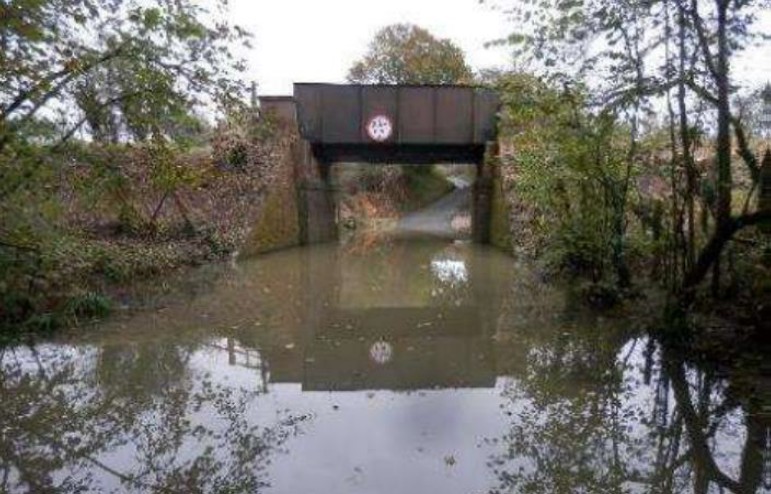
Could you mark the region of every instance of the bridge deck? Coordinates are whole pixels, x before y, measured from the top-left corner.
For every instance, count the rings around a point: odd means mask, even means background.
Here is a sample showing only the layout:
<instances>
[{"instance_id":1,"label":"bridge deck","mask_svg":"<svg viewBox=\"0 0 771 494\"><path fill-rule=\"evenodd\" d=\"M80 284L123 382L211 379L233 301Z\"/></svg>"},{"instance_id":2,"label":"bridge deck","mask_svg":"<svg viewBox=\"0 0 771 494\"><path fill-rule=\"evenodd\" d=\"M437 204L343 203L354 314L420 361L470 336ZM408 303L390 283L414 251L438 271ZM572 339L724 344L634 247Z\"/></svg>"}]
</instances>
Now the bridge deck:
<instances>
[{"instance_id":1,"label":"bridge deck","mask_svg":"<svg viewBox=\"0 0 771 494\"><path fill-rule=\"evenodd\" d=\"M365 145L396 146L424 146L428 149L449 146L479 146L495 137L495 120L500 101L493 90L473 86L347 85L308 83L297 83L294 87L294 97L297 107L297 117L302 137L313 144L347 146Z\"/></svg>"}]
</instances>

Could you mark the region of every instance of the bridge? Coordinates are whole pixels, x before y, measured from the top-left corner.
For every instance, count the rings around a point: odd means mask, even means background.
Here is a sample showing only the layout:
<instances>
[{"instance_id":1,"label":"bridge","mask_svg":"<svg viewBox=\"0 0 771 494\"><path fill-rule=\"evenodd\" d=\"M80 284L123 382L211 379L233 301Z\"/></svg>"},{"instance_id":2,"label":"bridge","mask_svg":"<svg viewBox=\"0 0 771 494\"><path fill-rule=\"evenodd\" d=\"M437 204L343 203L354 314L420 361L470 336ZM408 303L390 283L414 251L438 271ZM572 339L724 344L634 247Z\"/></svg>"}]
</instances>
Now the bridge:
<instances>
[{"instance_id":1,"label":"bridge","mask_svg":"<svg viewBox=\"0 0 771 494\"><path fill-rule=\"evenodd\" d=\"M495 178L497 112L500 105L498 95L490 89L472 86L446 85L379 85L295 83L293 96L264 96L259 99L262 113L273 117L298 136L290 161L293 194L285 194L283 203L295 201L297 221L297 231L291 230L287 237L297 236L297 243L287 238L284 243L312 244L333 240L337 237L336 208L329 170L332 164L346 162L385 164L429 165L444 163L477 165L477 175L472 194L472 239L480 243L489 243ZM271 250L272 244L251 249L258 251ZM285 225L292 222L285 219L273 222Z\"/></svg>"},{"instance_id":2,"label":"bridge","mask_svg":"<svg viewBox=\"0 0 771 494\"><path fill-rule=\"evenodd\" d=\"M478 163L482 161L486 143L495 139L495 117L499 105L497 95L490 90L459 86L392 86L311 84L298 84L294 87L299 129L302 137L311 143L315 155L325 162L360 162L414 164L457 163Z\"/></svg>"}]
</instances>

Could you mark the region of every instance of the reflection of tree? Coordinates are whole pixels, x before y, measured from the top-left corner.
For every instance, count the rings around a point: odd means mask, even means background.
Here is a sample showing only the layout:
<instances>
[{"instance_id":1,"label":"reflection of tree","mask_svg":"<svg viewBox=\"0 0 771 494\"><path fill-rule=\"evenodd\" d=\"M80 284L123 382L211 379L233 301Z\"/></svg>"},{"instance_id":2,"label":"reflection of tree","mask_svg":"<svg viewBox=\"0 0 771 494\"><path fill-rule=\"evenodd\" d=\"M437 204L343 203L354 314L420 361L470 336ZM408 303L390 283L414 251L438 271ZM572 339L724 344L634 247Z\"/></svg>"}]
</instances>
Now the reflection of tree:
<instances>
[{"instance_id":1,"label":"reflection of tree","mask_svg":"<svg viewBox=\"0 0 771 494\"><path fill-rule=\"evenodd\" d=\"M256 492L266 485L265 468L271 454L296 430L299 421L289 416L270 427L261 427L250 422L248 413L256 392L222 385L202 374L191 379L171 379L170 373L157 379L149 377L131 366L146 364L149 358L169 358L168 349L141 347L133 348L134 358L123 357L110 362L95 349L42 350L5 349L0 356L0 492L101 492L105 490L148 492ZM97 387L96 369L102 382L111 371L110 379L125 379L114 386ZM172 362L168 369L188 373L181 362ZM139 388L146 384L158 384L149 395ZM127 365L127 373L120 373L115 366Z\"/></svg>"},{"instance_id":2,"label":"reflection of tree","mask_svg":"<svg viewBox=\"0 0 771 494\"><path fill-rule=\"evenodd\" d=\"M180 386L182 381L188 380L187 364L195 349L194 345L186 348L180 345L163 344L159 345L153 342L131 343L120 343L103 345L100 350L95 371L95 377L104 392L112 395L130 393L124 398L133 403L144 402L155 397L164 396L168 390Z\"/></svg>"},{"instance_id":3,"label":"reflection of tree","mask_svg":"<svg viewBox=\"0 0 771 494\"><path fill-rule=\"evenodd\" d=\"M738 493L756 493L761 486L763 474L763 452L769 453L766 439L769 429L768 424L763 425L760 419L763 399L759 402L752 390L743 389L747 397L743 399L733 393L742 391L736 388L723 392L726 383L714 378L712 373L687 368L682 358L675 351L664 349L663 365L669 380L676 403L676 412L682 417L683 431L688 443L693 482L693 491L698 494L709 492L711 484L723 491ZM725 427L730 411L741 410L744 417L744 434L734 434L737 441L744 437L741 455L738 459L738 477L734 478L723 470L716 459L721 455L720 442L714 440L716 433ZM689 369L693 375L689 377Z\"/></svg>"},{"instance_id":4,"label":"reflection of tree","mask_svg":"<svg viewBox=\"0 0 771 494\"><path fill-rule=\"evenodd\" d=\"M619 492L629 473L620 449L629 436L623 424L623 411L618 396L624 393L623 366L616 363L617 348L609 337L604 339L600 333L581 339L581 330L569 334L523 334L518 343L528 346L523 374L508 385L504 392L511 401L509 412L514 419L508 433L502 438L505 452L491 461L500 483L492 492L552 493L567 492Z\"/></svg>"},{"instance_id":5,"label":"reflection of tree","mask_svg":"<svg viewBox=\"0 0 771 494\"><path fill-rule=\"evenodd\" d=\"M706 493L710 492L757 493L763 484L764 461L771 453L767 440L770 433L768 417L763 421L762 404L769 405L768 396L759 400L760 393L738 388L708 370L689 367L677 353L650 342L647 352L629 341L622 349L606 342L615 339L609 334L586 338L572 333L569 337L528 339L525 333L527 349L525 370L507 385L505 395L512 400L506 412L512 416L510 430L502 437L503 453L492 458L490 465L496 473L499 485L490 492L532 493L587 492Z\"/></svg>"}]
</instances>

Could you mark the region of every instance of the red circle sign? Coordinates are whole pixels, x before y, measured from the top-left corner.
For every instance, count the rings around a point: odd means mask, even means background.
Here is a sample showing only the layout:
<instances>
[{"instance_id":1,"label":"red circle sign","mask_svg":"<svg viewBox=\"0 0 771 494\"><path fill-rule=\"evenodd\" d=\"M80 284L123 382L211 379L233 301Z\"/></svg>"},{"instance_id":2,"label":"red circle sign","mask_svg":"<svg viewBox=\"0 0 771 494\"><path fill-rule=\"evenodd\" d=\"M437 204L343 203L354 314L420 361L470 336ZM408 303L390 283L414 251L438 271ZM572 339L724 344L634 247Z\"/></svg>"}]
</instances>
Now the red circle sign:
<instances>
[{"instance_id":1,"label":"red circle sign","mask_svg":"<svg viewBox=\"0 0 771 494\"><path fill-rule=\"evenodd\" d=\"M369 138L377 142L383 142L389 139L393 132L393 125L390 119L385 115L379 114L370 118L366 126L366 130Z\"/></svg>"}]
</instances>

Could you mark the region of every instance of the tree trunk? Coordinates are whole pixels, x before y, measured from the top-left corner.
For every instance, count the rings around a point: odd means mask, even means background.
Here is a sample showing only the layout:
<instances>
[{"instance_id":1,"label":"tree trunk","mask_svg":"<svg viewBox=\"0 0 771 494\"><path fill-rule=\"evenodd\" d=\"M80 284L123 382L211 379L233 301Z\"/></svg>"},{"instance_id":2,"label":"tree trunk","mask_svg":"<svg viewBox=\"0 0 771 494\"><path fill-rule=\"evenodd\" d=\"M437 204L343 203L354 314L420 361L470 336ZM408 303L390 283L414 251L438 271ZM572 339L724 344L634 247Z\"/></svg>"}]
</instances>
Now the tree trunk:
<instances>
[{"instance_id":1,"label":"tree trunk","mask_svg":"<svg viewBox=\"0 0 771 494\"><path fill-rule=\"evenodd\" d=\"M684 7L681 3L678 8L678 18L679 28L678 32L679 64L679 71L678 94L677 98L679 115L679 126L683 163L686 173L686 192L684 200L687 211L687 220L688 238L686 248L686 269L690 269L695 261L696 244L695 229L695 217L694 198L696 191L696 171L691 150L691 141L688 123L686 100L686 88L684 79L687 68L686 63L687 56L686 49L686 18Z\"/></svg>"},{"instance_id":2,"label":"tree trunk","mask_svg":"<svg viewBox=\"0 0 771 494\"><path fill-rule=\"evenodd\" d=\"M717 60L714 76L718 94L718 123L716 169L717 187L717 196L716 219L718 232L727 231L731 222L731 193L732 187L731 164L731 132L729 69L728 60L729 56L727 16L728 0L716 0L718 41L717 54ZM714 289L719 290L719 283L720 275L718 267L714 274L716 284ZM722 246L717 252L718 258L722 250Z\"/></svg>"},{"instance_id":3,"label":"tree trunk","mask_svg":"<svg viewBox=\"0 0 771 494\"><path fill-rule=\"evenodd\" d=\"M695 288L701 283L720 256L725 246L735 233L745 227L754 225L771 220L771 211L760 211L735 218L730 218L724 226L719 226L709 241L701 251L696 263L686 276L681 291L681 301L688 306L693 300Z\"/></svg>"}]
</instances>

